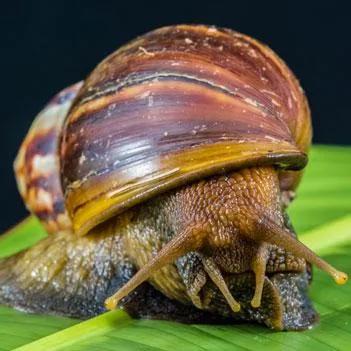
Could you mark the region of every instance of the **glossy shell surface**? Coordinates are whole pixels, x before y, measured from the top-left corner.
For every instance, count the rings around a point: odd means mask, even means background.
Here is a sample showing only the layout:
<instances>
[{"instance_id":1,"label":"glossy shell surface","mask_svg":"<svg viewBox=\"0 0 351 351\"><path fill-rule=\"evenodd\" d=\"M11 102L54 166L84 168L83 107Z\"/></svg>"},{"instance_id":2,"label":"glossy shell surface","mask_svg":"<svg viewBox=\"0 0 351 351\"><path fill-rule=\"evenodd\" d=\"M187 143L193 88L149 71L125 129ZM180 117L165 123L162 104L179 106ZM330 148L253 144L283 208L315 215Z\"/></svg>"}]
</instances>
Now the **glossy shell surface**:
<instances>
[{"instance_id":1,"label":"glossy shell surface","mask_svg":"<svg viewBox=\"0 0 351 351\"><path fill-rule=\"evenodd\" d=\"M294 190L300 177L300 171L306 163L306 154L311 140L311 127L308 106L304 95L296 79L284 63L266 46L247 36L228 30L205 26L179 25L159 29L140 37L116 51L99 64L86 80L75 101L64 125L61 148L61 171L66 204L75 232L81 235L86 234L91 228L126 209L162 192L200 178L249 166L264 164L273 164L280 168L281 187L285 190Z\"/></svg>"}]
</instances>

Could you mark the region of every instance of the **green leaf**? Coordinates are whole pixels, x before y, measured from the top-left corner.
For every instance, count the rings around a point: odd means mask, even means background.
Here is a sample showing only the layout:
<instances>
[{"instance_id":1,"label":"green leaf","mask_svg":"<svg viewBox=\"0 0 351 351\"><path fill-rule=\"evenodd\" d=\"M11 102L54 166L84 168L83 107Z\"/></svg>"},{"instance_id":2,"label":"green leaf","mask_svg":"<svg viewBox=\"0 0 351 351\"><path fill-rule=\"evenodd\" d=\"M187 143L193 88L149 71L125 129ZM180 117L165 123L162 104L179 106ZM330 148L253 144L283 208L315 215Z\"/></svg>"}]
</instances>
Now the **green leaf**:
<instances>
[{"instance_id":1,"label":"green leaf","mask_svg":"<svg viewBox=\"0 0 351 351\"><path fill-rule=\"evenodd\" d=\"M47 235L45 231L39 222L37 218L33 217L28 217L12 229L5 233L0 237L0 259L14 254L34 245L38 241L42 239Z\"/></svg>"},{"instance_id":2,"label":"green leaf","mask_svg":"<svg viewBox=\"0 0 351 351\"><path fill-rule=\"evenodd\" d=\"M312 329L302 332L274 332L264 327L246 324L236 325L187 325L171 322L143 320L134 320L121 310L110 312L84 322L60 317L32 315L23 313L4 307L0 307L0 350L10 350L20 346L19 350L175 350L290 350L349 350L351 346L351 284L339 287L335 285L331 279L316 269L310 295L321 316L320 324ZM293 222L300 235L300 239L334 265L347 272L351 273L351 261L348 256L351 251L351 148L343 147L316 146L312 149L309 165L298 193L298 198L292 205L289 211ZM5 257L31 245L46 235L36 220L30 217L0 238L0 257Z\"/></svg>"},{"instance_id":3,"label":"green leaf","mask_svg":"<svg viewBox=\"0 0 351 351\"><path fill-rule=\"evenodd\" d=\"M303 233L320 225L331 221L351 213L351 147L323 146L319 145L312 148L310 155L309 163L306 169L301 185L298 189L296 201L293 202L289 210L292 222L299 234Z\"/></svg>"}]
</instances>

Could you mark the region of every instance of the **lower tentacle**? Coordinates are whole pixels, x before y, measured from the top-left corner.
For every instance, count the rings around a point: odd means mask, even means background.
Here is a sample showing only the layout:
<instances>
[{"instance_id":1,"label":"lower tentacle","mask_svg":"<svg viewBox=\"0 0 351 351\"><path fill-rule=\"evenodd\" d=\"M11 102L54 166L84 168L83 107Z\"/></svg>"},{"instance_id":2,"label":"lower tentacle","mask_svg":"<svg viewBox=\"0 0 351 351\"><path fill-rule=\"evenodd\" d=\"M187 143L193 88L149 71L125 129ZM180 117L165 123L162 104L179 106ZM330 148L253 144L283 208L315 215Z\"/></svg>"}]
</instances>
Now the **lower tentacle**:
<instances>
[{"instance_id":1,"label":"lower tentacle","mask_svg":"<svg viewBox=\"0 0 351 351\"><path fill-rule=\"evenodd\" d=\"M265 278L267 260L269 255L268 250L268 245L263 243L259 247L252 264L252 269L255 275L255 292L251 302L252 307L258 308L261 303L262 294Z\"/></svg>"}]
</instances>

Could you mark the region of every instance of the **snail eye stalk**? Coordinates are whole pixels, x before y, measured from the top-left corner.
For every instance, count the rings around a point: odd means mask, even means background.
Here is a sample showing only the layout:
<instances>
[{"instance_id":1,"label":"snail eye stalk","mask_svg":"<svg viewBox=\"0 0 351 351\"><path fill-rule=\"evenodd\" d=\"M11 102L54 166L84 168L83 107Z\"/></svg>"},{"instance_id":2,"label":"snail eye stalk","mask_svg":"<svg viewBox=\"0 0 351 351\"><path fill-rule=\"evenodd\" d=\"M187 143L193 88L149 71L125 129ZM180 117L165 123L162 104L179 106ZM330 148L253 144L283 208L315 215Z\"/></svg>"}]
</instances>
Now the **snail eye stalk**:
<instances>
[{"instance_id":1,"label":"snail eye stalk","mask_svg":"<svg viewBox=\"0 0 351 351\"><path fill-rule=\"evenodd\" d=\"M255 234L249 233L245 233L253 240L264 242L278 246L293 254L295 256L304 259L330 275L334 279L337 284L341 285L346 283L348 279L348 275L345 273L338 270L317 255L310 249L291 235L287 229L283 228L267 217L268 216L263 215L256 221L256 227Z\"/></svg>"},{"instance_id":2,"label":"snail eye stalk","mask_svg":"<svg viewBox=\"0 0 351 351\"><path fill-rule=\"evenodd\" d=\"M154 273L166 265L173 262L178 258L189 252L201 247L205 232L198 228L190 226L184 231L176 236L163 247L154 258L153 258L144 266L121 288L113 295L105 300L105 306L108 310L112 310L116 308L120 300L126 296L149 278Z\"/></svg>"}]
</instances>

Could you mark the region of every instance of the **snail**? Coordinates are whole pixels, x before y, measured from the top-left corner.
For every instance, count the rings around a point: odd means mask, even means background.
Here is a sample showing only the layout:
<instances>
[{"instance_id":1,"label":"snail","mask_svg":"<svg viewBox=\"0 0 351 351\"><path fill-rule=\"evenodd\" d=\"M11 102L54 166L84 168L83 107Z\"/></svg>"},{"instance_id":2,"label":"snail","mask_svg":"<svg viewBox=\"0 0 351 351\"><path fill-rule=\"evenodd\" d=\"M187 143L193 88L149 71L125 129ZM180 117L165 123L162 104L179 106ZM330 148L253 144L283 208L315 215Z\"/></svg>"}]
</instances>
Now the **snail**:
<instances>
[{"instance_id":1,"label":"snail","mask_svg":"<svg viewBox=\"0 0 351 351\"><path fill-rule=\"evenodd\" d=\"M20 149L15 162L15 171L19 190L29 210L39 219L50 235L30 249L0 262L0 302L26 311L57 314L86 318L120 306L135 317L166 319L188 322L208 322L247 321L261 323L275 330L296 330L310 328L319 318L307 294L313 264L328 273L340 284L346 283L347 275L331 266L298 241L285 209L293 199L305 166L312 133L309 106L298 81L283 61L266 46L248 36L230 30L202 25L177 25L158 29L137 38L104 59L85 80L62 91L38 115Z\"/></svg>"}]
</instances>

